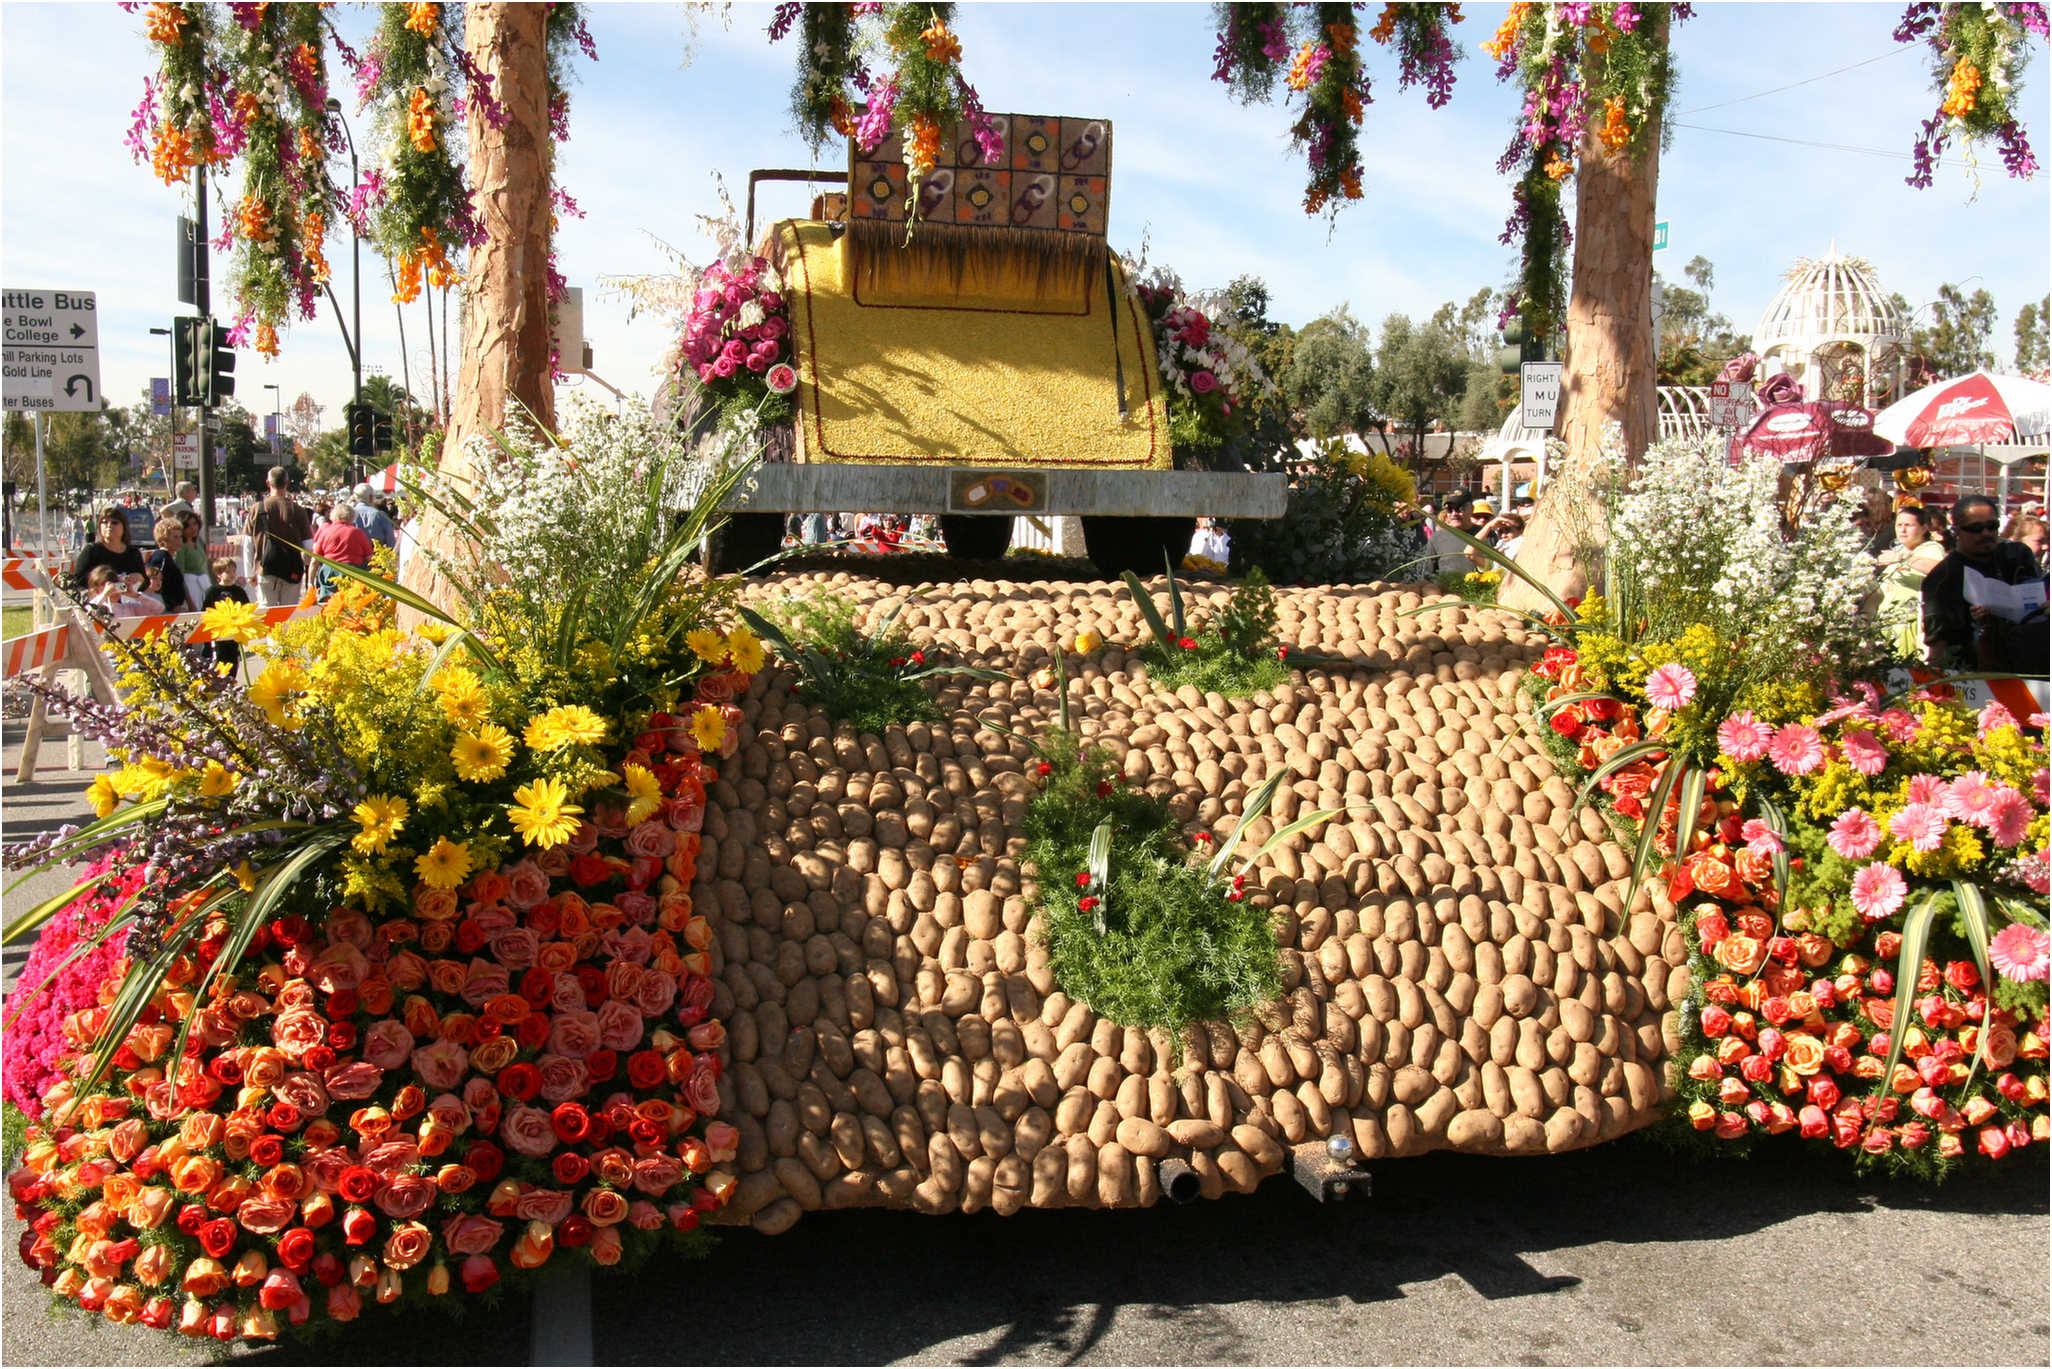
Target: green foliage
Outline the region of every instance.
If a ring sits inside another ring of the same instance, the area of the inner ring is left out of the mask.
[[[1410,432],[1421,448],[1427,430],[1435,421],[1453,425],[1468,387],[1469,357],[1456,327],[1437,317],[1418,325],[1403,314],[1391,314],[1384,320],[1375,355],[1375,374],[1370,394],[1375,407],[1393,427]]]
[[[1468,603],[1483,605],[1495,604],[1502,581],[1502,572],[1493,570],[1473,571],[1456,571],[1443,572],[1436,578],[1441,591],[1454,595]]]
[[[10,1102],[0,1104],[0,1168],[10,1172],[16,1167],[19,1158],[26,1148],[26,1131],[29,1119],[15,1106]]]
[[[1172,572],[1168,575],[1172,617],[1165,621],[1154,607],[1151,597],[1131,573],[1126,572],[1127,585],[1154,637],[1139,651],[1157,686],[1172,691],[1186,685],[1234,698],[1274,687],[1288,677],[1281,650],[1272,640],[1276,614],[1274,589],[1257,567],[1237,586],[1227,603],[1203,629],[1193,629],[1185,622],[1182,597]]]
[[[2014,323],[2015,355],[2015,370],[2026,373],[2042,370],[2052,363],[2052,346],[2048,346],[2048,333],[2052,333],[2052,294],[2038,303],[2027,302],[2018,310]]]
[[[1197,644],[1191,648],[1164,648],[1155,642],[1144,646],[1140,653],[1156,686],[1171,692],[1187,684],[1207,693],[1215,691],[1226,698],[1241,697],[1275,687],[1287,679],[1288,669],[1283,660],[1273,655],[1248,657],[1226,645],[1215,628],[1206,628],[1190,639]]]
[[[1988,344],[1997,316],[1995,301],[1985,288],[1975,290],[1970,297],[1959,286],[1949,283],[1939,285],[1935,299],[1918,310],[1897,294],[1892,301],[1912,323],[1907,351],[1911,360],[1911,386],[1965,375],[1980,367],[1993,367],[1996,359]]]
[[[1252,568],[1217,616],[1215,626],[1222,644],[1229,650],[1251,657],[1261,654],[1273,635],[1277,618],[1276,597],[1273,588],[1259,567]]]
[[[1280,391],[1311,437],[1322,439],[1352,434],[1363,436],[1383,431],[1387,425],[1372,400],[1375,372],[1368,331],[1343,305],[1309,323],[1295,338],[1286,369],[1277,372]]]
[[[1046,788],[1025,813],[1026,857],[1037,871],[1051,967],[1063,990],[1119,1024],[1176,1031],[1189,1024],[1244,1012],[1280,993],[1279,956],[1267,912],[1228,894],[1203,868],[1188,863],[1177,825],[1161,801],[1118,784],[1115,761],[1103,748],[1082,748],[1071,734],[1054,731],[1041,749],[1049,768]],[[1111,844],[1105,884],[1085,890],[1076,877],[1089,869],[1091,835],[1109,823]]]
[[[1311,460],[1291,475],[1284,517],[1271,520],[1235,520],[1231,526],[1233,563],[1241,567],[1259,566],[1278,583],[1355,583],[1380,578],[1413,557],[1412,544],[1399,519],[1399,509],[1416,496],[1412,478],[1383,453],[1350,450],[1344,443],[1333,441],[1322,444]]]
[[[959,674],[981,679],[1007,679],[1003,672],[956,665],[928,665],[924,651],[895,624],[904,604],[887,613],[866,633],[857,626],[858,606],[844,597],[821,589],[805,596],[787,596],[765,617],[743,608],[742,615],[800,673],[802,697],[838,722],[846,722],[860,732],[880,735],[891,725],[919,720],[938,721],[943,714],[919,683],[934,674]]]

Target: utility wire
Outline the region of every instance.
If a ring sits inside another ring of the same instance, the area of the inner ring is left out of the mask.
[[[1912,154],[1895,150],[1844,145],[1778,135],[1718,128],[1679,122],[1670,125],[1675,128],[1749,138],[1842,152],[1883,157],[1900,160],[1913,160]],[[1962,169],[1970,169],[1968,162],[1942,158],[1937,164]]]
[[[1817,82],[1882,60],[1914,47],[1914,43],[1904,43],[1885,53],[1818,75],[1768,90],[1711,105],[1697,107],[1679,112],[1676,117],[1683,117],[1763,98]]]

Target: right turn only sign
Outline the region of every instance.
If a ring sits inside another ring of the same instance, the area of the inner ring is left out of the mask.
[[[1521,390],[1520,394],[1521,426],[1527,429],[1551,431],[1556,422],[1563,362],[1524,362],[1520,369]]]

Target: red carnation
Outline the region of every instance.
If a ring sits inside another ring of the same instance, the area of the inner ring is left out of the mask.
[[[295,1273],[305,1273],[314,1257],[316,1240],[313,1231],[304,1227],[295,1227],[284,1232],[278,1239],[277,1250],[279,1261]]]
[[[1051,773],[1052,767],[1050,763],[1044,761],[1037,764],[1036,769],[1036,775],[1043,777],[1047,776]]]
[[[497,1085],[501,1093],[518,1101],[528,1101],[535,1097],[539,1090],[541,1082],[540,1072],[533,1063],[519,1062],[502,1069],[497,1077]],[[542,1014],[533,1014],[522,1022],[523,1030],[527,1023],[540,1018]]]
[[[237,1228],[234,1221],[224,1217],[203,1223],[196,1234],[202,1249],[210,1256],[218,1260],[224,1258],[235,1245],[237,1237]]]
[[[573,1101],[559,1104],[551,1114],[551,1126],[559,1140],[566,1144],[574,1144],[584,1139],[589,1133],[589,1115],[582,1105]]]
[[[1075,877],[1076,883],[1079,888],[1088,888],[1092,880],[1092,875],[1087,871],[1078,871]]]
[[[337,1191],[346,1202],[360,1204],[370,1200],[379,1186],[380,1180],[376,1172],[363,1165],[351,1165],[343,1170],[337,1180]]]
[[[1080,911],[1089,912],[1098,906],[1099,900],[1093,896],[1086,896],[1078,900],[1078,907]]]
[[[1112,793],[1115,785],[1110,781],[1101,781],[1097,786],[1097,793],[1098,797],[1109,797]]]
[[[1188,636],[1183,636],[1177,640],[1177,645],[1180,649],[1187,650],[1192,650],[1196,648],[1198,644],[1195,639]]]

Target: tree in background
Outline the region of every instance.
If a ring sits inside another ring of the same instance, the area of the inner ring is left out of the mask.
[[[1468,388],[1470,362],[1464,345],[1450,319],[1451,304],[1421,325],[1396,312],[1383,321],[1375,354],[1371,396],[1374,407],[1397,430],[1410,432],[1413,460],[1422,459],[1425,434],[1435,424],[1453,425]]]
[[[112,415],[126,416],[124,411],[104,409],[94,412],[55,412],[44,416],[44,461],[51,490],[85,491],[116,487],[127,471],[128,447],[118,434]],[[4,422],[4,473],[33,499],[36,486],[35,438],[27,413],[7,412]]]
[[[289,442],[288,449],[280,454],[282,458],[296,455],[317,439],[323,430],[322,420],[328,407],[317,402],[310,393],[302,392],[285,412],[282,425],[282,434]]]
[[[1280,377],[1288,368],[1295,344],[1295,332],[1286,324],[1269,318],[1270,292],[1261,277],[1242,274],[1220,290],[1200,294],[1194,302],[1210,316],[1213,326],[1247,349],[1270,382],[1267,386],[1253,386],[1245,401],[1246,434],[1228,444],[1240,448],[1237,454],[1249,469],[1269,469],[1293,451],[1297,433],[1291,406],[1280,388]]]
[[[1656,271],[1654,279],[1661,291],[1662,305],[1657,341],[1657,373],[1660,385],[1703,386],[1716,379],[1727,361],[1750,348],[1750,335],[1737,333],[1729,317],[1711,310],[1710,294],[1715,275],[1713,263],[1699,254],[1683,267],[1683,274],[1696,288],[1667,283]]]
[[[2045,370],[2052,361],[2052,344],[2048,344],[2048,332],[2052,332],[2052,294],[2037,303],[2026,302],[2018,311],[2014,324],[2015,352],[2015,366],[2019,373],[2033,373]]]
[[[1343,304],[1306,325],[1296,334],[1287,368],[1277,379],[1282,396],[1306,434],[1316,440],[1351,434],[1365,439],[1371,432],[1380,436],[1387,451],[1387,422],[1374,403],[1374,365],[1368,329]]]
[[[1912,322],[1906,350],[1911,388],[1958,377],[1982,367],[1993,368],[1997,361],[1989,345],[1998,313],[1992,295],[1983,287],[1968,296],[1959,285],[1948,283],[1939,285],[1936,298],[1922,308],[1913,311],[1899,293],[1891,299]],[[1918,322],[1928,317],[1928,325]]]

